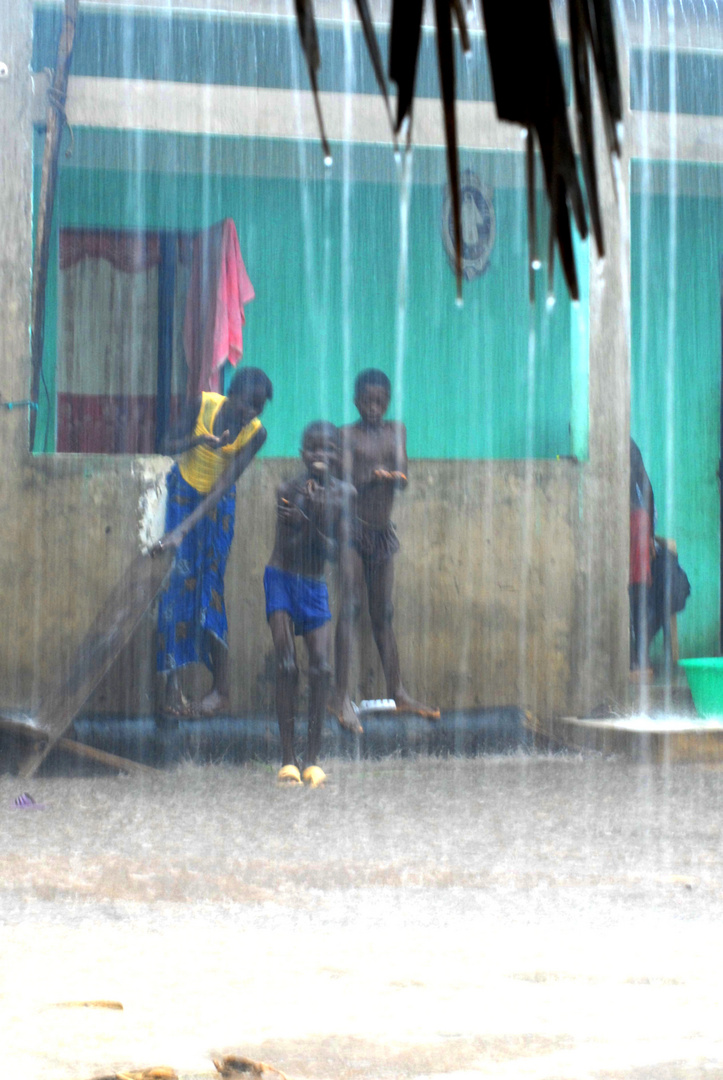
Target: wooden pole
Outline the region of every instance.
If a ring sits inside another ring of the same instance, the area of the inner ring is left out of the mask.
[[[61,139],[66,120],[65,109],[68,77],[72,56],[79,0],[65,0],[64,19],[59,39],[56,65],[48,95],[48,112],[36,230],[36,236],[33,269],[31,308],[31,402],[38,404],[44,341],[45,304],[49,251]],[[30,451],[34,448],[37,417],[37,409],[31,409],[29,418],[30,430]]]
[[[76,756],[95,761],[108,767],[131,774],[137,774],[158,777],[159,771],[152,767],[97,748],[83,744],[69,738],[61,737],[56,744],[59,748]]]
[[[65,735],[73,720],[129,640],[134,630],[160,590],[171,568],[175,552],[168,549],[156,555],[138,554],[114,588],[78,648],[65,677],[47,688],[34,721],[35,732],[44,741],[35,744],[20,762],[18,772],[21,777],[30,778],[59,739]]]
[[[76,756],[93,760],[108,767],[131,774],[139,774],[158,777],[158,770],[150,766],[78,742],[70,738],[62,737],[53,744]],[[0,716],[0,730],[14,736],[20,736],[40,746],[48,741],[48,736],[29,721],[25,722],[18,718],[12,719],[8,717]]]

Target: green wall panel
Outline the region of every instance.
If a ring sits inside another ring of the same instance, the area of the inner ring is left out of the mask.
[[[411,190],[405,333],[399,336],[399,188],[395,183],[218,175],[78,168],[69,159],[60,172],[57,220],[62,226],[198,230],[228,215],[237,223],[243,256],[257,295],[246,311],[245,362],[265,367],[275,385],[275,398],[266,415],[269,434],[266,453],[275,457],[296,454],[303,425],[320,416],[340,423],[354,420],[352,380],[361,368],[378,365],[391,375],[394,387],[392,414],[405,420],[409,429],[409,450],[413,456],[451,459],[549,457],[570,453],[571,367],[571,307],[558,272],[556,279],[557,304],[546,304],[544,271],[539,274],[536,306],[528,302],[525,189],[499,186],[493,192],[498,234],[487,273],[464,286],[464,307],[456,307],[454,280],[440,240],[442,184],[415,184]],[[52,261],[48,324],[58,321],[55,295],[56,261]],[[48,336],[45,367],[52,378],[55,338]],[[138,135],[133,159],[143,164],[143,135]],[[76,139],[88,139],[88,132],[77,132]]]

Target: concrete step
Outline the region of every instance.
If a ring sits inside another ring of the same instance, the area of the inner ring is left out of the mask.
[[[702,762],[723,764],[723,718],[703,720],[695,716],[674,715],[653,717],[639,714],[630,716],[595,719],[564,717],[542,720],[529,716],[526,724],[537,742],[555,748],[578,752],[587,751],[616,755],[649,764],[664,764]]]
[[[668,679],[660,677],[649,682],[630,679],[627,688],[627,699],[626,703],[628,710],[634,713],[695,716],[696,712],[688,684],[683,671]]]
[[[230,763],[261,762],[276,765],[281,754],[276,717],[266,715],[157,723],[153,717],[141,718],[87,715],[74,721],[70,735],[80,743],[142,764],[162,767],[186,760],[202,763],[225,761]],[[363,717],[364,734],[358,737],[343,731],[331,716],[323,724],[322,759],[343,758],[357,759],[420,754],[434,756],[476,756],[480,754],[502,754],[532,748],[533,739],[525,724],[526,712],[513,706],[496,708],[443,712],[438,722],[411,716],[371,715]],[[54,750],[42,772],[92,772],[98,767],[94,763],[74,760],[61,749]],[[27,740],[1,728],[0,769],[11,771]],[[296,722],[298,753],[303,756],[306,734],[306,719]]]

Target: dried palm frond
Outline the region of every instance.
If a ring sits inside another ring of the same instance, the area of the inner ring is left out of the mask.
[[[482,0],[494,93],[499,118],[523,125],[534,137],[540,149],[546,191],[550,207],[550,230],[558,248],[571,295],[576,298],[578,294],[570,225],[570,208],[574,214],[581,237],[587,236],[587,224],[582,193],[578,179],[573,145],[568,123],[564,85],[549,0],[529,0],[523,9],[494,0]]]
[[[396,133],[400,132],[405,120],[411,121],[411,114],[414,95],[423,11],[423,0],[407,0],[405,4],[397,3],[393,4],[389,48],[389,77],[397,84],[397,106]]]
[[[577,300],[579,293],[572,241],[571,215],[582,238],[588,233],[585,204],[578,174],[550,0],[529,0],[523,5],[512,4],[507,0],[481,0],[498,118],[522,125],[528,131],[527,164],[530,264],[536,263],[534,150],[539,146],[546,192],[550,207],[550,250],[556,244],[571,297]],[[604,243],[594,151],[592,89],[589,55],[593,58],[599,89],[604,128],[609,154],[619,154],[618,125],[622,118],[622,97],[617,60],[611,0],[568,0],[570,40],[579,145],[588,205],[598,250],[602,255]],[[452,21],[456,19],[463,48],[468,51],[470,42],[462,0],[434,0],[438,62],[452,207],[457,287],[461,292],[462,256],[460,193],[457,134],[455,112],[455,68]],[[407,121],[410,135],[423,13],[423,0],[392,0],[389,64],[389,76],[397,84],[396,134]],[[325,154],[329,151],[321,120],[316,79],[320,59],[311,0],[295,0],[300,36],[307,62],[319,118]],[[389,112],[389,105],[376,36],[366,0],[356,0],[370,57]]]
[[[452,24],[452,10],[449,0],[435,0],[435,12],[437,31],[437,49],[440,85],[443,105],[447,154],[447,164],[452,205],[453,233],[455,252],[455,271],[458,299],[461,299],[462,283],[461,205],[455,103],[455,69]]]
[[[604,252],[604,240],[597,185],[597,178],[593,140],[585,138],[585,131],[592,131],[592,93],[586,37],[583,27],[588,14],[585,0],[568,0],[571,57],[579,143],[583,175],[588,195],[588,203],[592,225],[598,251],[601,256]]]
[[[319,45],[314,14],[313,0],[295,0],[295,7],[300,40],[306,61],[320,130],[320,134],[325,160],[331,162],[331,152],[325,132],[318,93],[318,73],[321,63]]]
[[[383,96],[388,117],[392,126],[392,120],[387,86],[381,54],[367,0],[355,0],[363,31],[368,52],[380,90]]]

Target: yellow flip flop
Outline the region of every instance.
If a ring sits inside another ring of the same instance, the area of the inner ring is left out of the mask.
[[[281,786],[298,786],[302,784],[301,776],[298,768],[294,765],[289,764],[282,767],[277,774],[277,783]]]
[[[302,781],[312,788],[323,786],[327,778],[323,770],[318,766],[312,765],[303,770]]]

